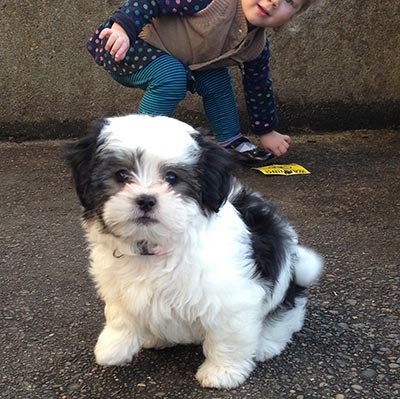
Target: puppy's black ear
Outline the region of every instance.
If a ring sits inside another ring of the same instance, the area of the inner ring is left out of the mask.
[[[234,163],[228,151],[216,144],[204,138],[200,134],[194,137],[202,149],[202,154],[200,158],[198,168],[202,199],[203,204],[207,210],[214,212],[218,212],[219,209],[226,201],[232,185],[232,177],[231,172],[234,166]]]
[[[92,125],[89,134],[85,137],[81,138],[78,142],[65,145],[65,160],[67,164],[71,169],[75,188],[81,204],[85,209],[87,211],[93,209],[94,204],[93,200],[93,196],[91,192],[91,179],[95,158],[96,150],[98,146],[98,136],[106,121],[102,120]]]

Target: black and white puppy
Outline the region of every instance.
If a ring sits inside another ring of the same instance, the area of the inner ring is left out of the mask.
[[[69,147],[67,161],[71,168],[76,188],[83,210],[83,222],[90,248],[91,272],[99,294],[105,303],[105,326],[98,339],[95,349],[96,363],[107,366],[127,364],[143,348],[161,348],[178,344],[202,343],[205,359],[195,376],[203,387],[232,388],[244,382],[255,366],[255,361],[263,361],[279,354],[291,339],[293,333],[301,329],[305,314],[306,288],[316,281],[322,269],[322,261],[315,252],[299,245],[295,231],[277,212],[275,208],[258,194],[241,186],[231,174],[231,163],[225,150],[205,139],[189,125],[171,118],[137,115],[104,119],[95,132]]]

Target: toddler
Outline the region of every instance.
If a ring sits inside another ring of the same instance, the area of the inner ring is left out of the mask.
[[[96,62],[105,68],[112,78],[124,86],[140,88],[145,91],[138,108],[138,113],[170,116],[189,90],[198,93],[202,98],[204,108],[217,142],[222,146],[237,152],[242,163],[253,166],[266,163],[271,158],[285,154],[290,146],[291,138],[276,131],[277,119],[272,85],[269,74],[269,45],[266,35],[266,28],[280,27],[309,6],[314,0],[128,0],[96,30],[86,46]],[[239,119],[229,69],[233,65],[242,69],[244,93],[252,131],[258,136],[262,148],[254,145],[240,133]]]

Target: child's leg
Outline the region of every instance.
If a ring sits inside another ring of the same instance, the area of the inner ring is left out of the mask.
[[[140,114],[160,115],[171,116],[179,102],[185,98],[187,90],[187,74],[184,65],[175,58],[169,55],[164,55],[156,59],[139,71],[129,75],[121,76],[114,74],[111,75],[116,81],[126,86],[140,88],[146,91],[139,105],[138,112]]]
[[[195,87],[198,94],[202,96],[204,108],[211,125],[217,141],[221,146],[235,150],[241,156],[237,159],[244,164],[251,165],[263,164],[271,159],[273,155],[254,145],[246,138],[241,135],[237,108],[230,75],[228,68],[221,68],[203,71],[196,71],[193,73],[195,78]]]
[[[195,78],[195,87],[198,94],[202,96],[204,108],[211,125],[217,141],[224,146],[229,144],[241,136],[238,114],[233,89],[231,82],[231,77],[228,68],[220,68],[216,69],[203,71],[196,71],[193,73]]]

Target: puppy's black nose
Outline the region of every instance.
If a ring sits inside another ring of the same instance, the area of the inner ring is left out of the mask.
[[[143,194],[136,198],[136,202],[140,210],[144,212],[149,212],[154,208],[157,203],[157,201],[155,197],[151,195]]]

